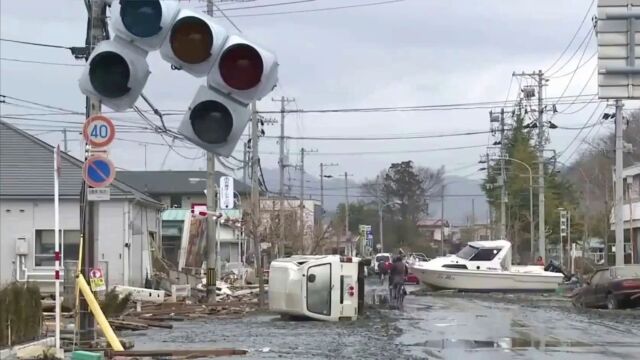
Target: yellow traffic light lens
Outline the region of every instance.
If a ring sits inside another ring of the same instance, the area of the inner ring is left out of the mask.
[[[259,52],[253,47],[247,44],[235,44],[226,49],[220,57],[219,68],[220,74],[224,82],[233,89],[240,90],[248,90],[255,87],[260,83],[264,70],[264,66],[262,58]]]
[[[233,128],[233,117],[228,108],[223,104],[217,101],[212,100],[208,100],[197,104],[192,110],[190,114],[191,125],[194,133],[200,140],[208,144],[220,144],[226,141],[230,134]]]
[[[105,51],[93,57],[89,65],[89,77],[91,84],[96,91],[101,95],[108,98],[116,98],[124,96],[131,90],[128,85],[130,78],[130,71],[129,66],[125,59],[118,53],[110,51]]]
[[[187,64],[198,64],[207,60],[211,55],[211,49],[213,45],[213,34],[208,24],[203,19],[192,16],[187,16],[177,20],[171,31],[170,40],[171,49],[177,58]]]
[[[161,32],[162,8],[159,0],[120,0],[121,7],[120,14],[124,27],[133,35],[143,38],[151,37]]]

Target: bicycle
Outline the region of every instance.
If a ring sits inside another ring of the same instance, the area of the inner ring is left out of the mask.
[[[406,290],[404,286],[404,284],[397,284],[390,288],[390,300],[389,302],[392,308],[396,308],[400,310],[404,309],[403,308],[403,304],[404,298],[406,295]]]

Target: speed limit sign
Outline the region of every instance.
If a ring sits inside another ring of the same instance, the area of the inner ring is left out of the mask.
[[[101,115],[93,115],[86,120],[83,129],[83,136],[86,142],[93,147],[102,148],[109,146],[115,138],[115,127],[112,121],[108,117]]]

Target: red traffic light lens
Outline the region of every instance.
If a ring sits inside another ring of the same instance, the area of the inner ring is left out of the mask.
[[[96,91],[101,95],[108,98],[116,98],[124,96],[131,90],[128,85],[130,78],[130,71],[129,66],[125,59],[118,53],[110,51],[105,51],[94,56],[89,65],[89,77],[91,84]]]
[[[226,49],[221,56],[219,64],[219,70],[222,78],[225,83],[232,88],[238,90],[248,90],[255,87],[260,83],[264,68],[263,60],[259,52],[253,47],[247,44],[235,44]]]
[[[159,0],[120,0],[121,7],[120,10],[120,16],[125,27],[131,34],[143,38],[151,37],[159,33],[161,29],[162,12],[162,8]]]
[[[187,16],[177,20],[171,31],[170,40],[171,49],[177,58],[187,64],[198,64],[207,60],[211,55],[211,49],[213,45],[213,34],[208,24],[203,19],[192,16]]]
[[[191,112],[190,117],[191,125],[194,133],[200,140],[208,144],[220,144],[226,141],[233,128],[233,118],[228,108],[223,104],[217,101],[211,100],[207,100],[196,105]]]

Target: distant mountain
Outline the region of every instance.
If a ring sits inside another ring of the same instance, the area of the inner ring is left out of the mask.
[[[448,176],[444,178],[446,183],[445,192],[445,218],[455,225],[463,225],[471,222],[472,214],[475,213],[475,223],[488,223],[488,205],[485,197],[481,189],[481,181],[455,176]],[[345,201],[345,184],[344,179],[338,178],[324,180],[324,206],[328,213],[333,213],[338,205]],[[320,179],[314,175],[305,174],[305,198],[320,200]],[[285,190],[290,196],[300,196],[300,180],[298,171],[289,170],[285,175]],[[269,191],[279,193],[279,170],[263,168],[263,172]],[[350,201],[369,199],[363,197],[358,183],[349,181],[349,191]],[[429,218],[439,218],[441,210],[441,201],[437,197],[429,203]]]

